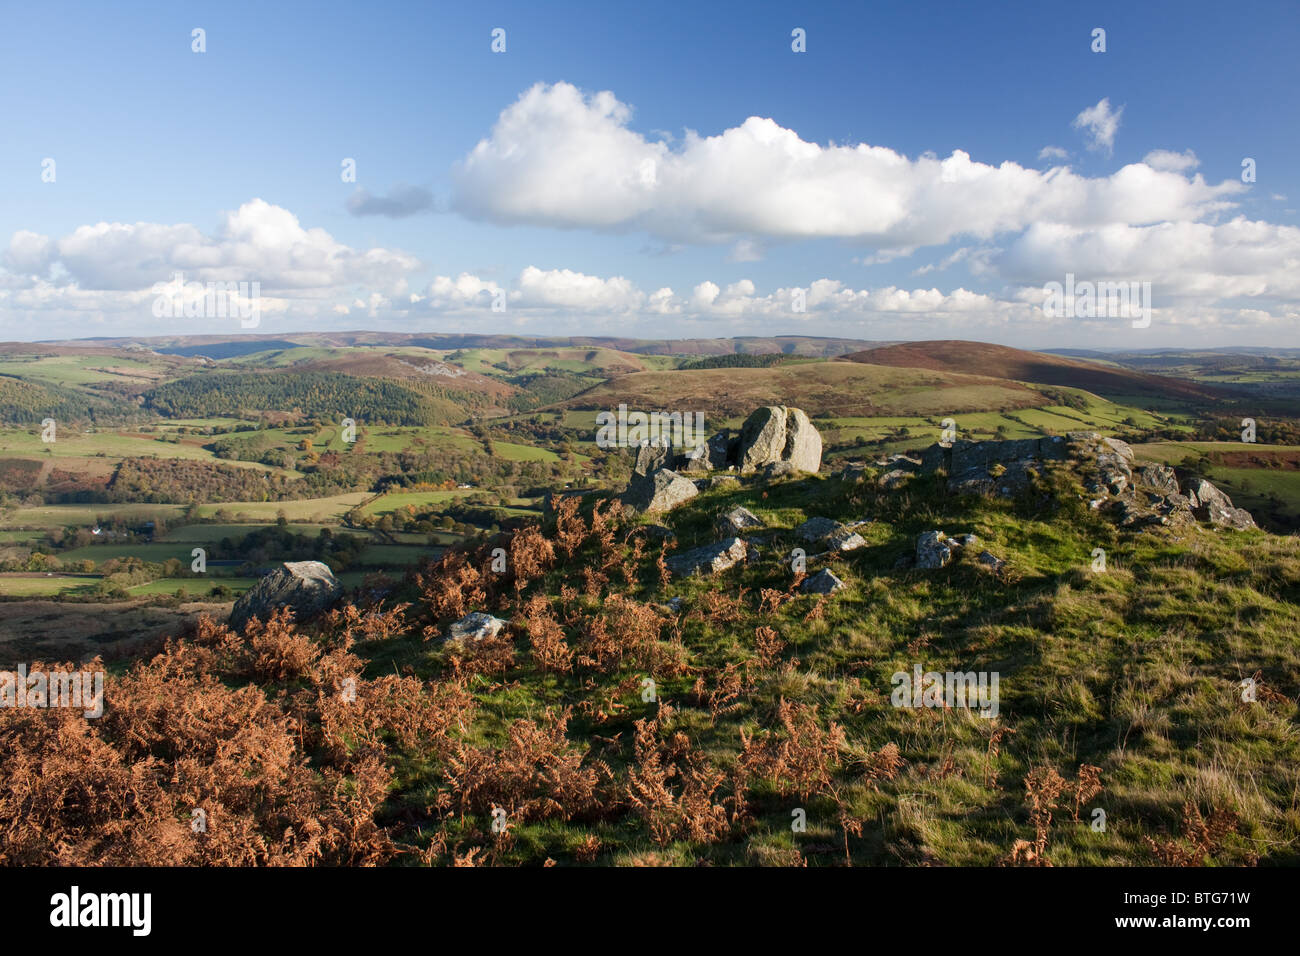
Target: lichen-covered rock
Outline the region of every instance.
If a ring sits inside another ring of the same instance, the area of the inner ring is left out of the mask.
[[[232,609],[228,623],[231,628],[239,633],[254,616],[265,622],[276,609],[285,606],[293,608],[295,620],[305,620],[329,608],[343,594],[343,587],[326,564],[318,561],[286,562],[279,568],[262,577],[251,589],[238,599]]]
[[[479,640],[496,636],[506,626],[507,622],[484,612],[471,612],[449,626],[447,636],[447,640]]]
[[[1179,494],[1179,487],[1176,475],[1173,468],[1162,465],[1149,465],[1139,469],[1135,476],[1137,486],[1163,496],[1175,495]]]
[[[698,494],[699,490],[691,480],[667,468],[662,468],[644,476],[635,476],[622,496],[623,503],[641,513],[655,513],[669,511]]]
[[[747,558],[747,547],[745,542],[736,536],[726,540],[699,547],[668,558],[666,563],[670,571],[679,576],[685,577],[718,573],[729,569]]]

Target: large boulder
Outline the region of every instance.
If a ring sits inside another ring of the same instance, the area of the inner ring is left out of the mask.
[[[661,468],[643,476],[634,476],[622,497],[623,503],[641,513],[654,513],[667,511],[696,496],[700,491],[691,480],[668,468]]]
[[[265,575],[234,604],[228,623],[230,627],[239,633],[254,616],[265,623],[276,609],[286,606],[292,608],[296,621],[305,620],[327,609],[343,594],[343,587],[326,564],[318,561],[284,562],[281,567]]]
[[[693,549],[667,559],[666,563],[671,572],[679,576],[685,577],[718,573],[729,569],[746,559],[748,551],[746,543],[737,536],[725,540]]]
[[[787,463],[795,470],[814,473],[820,469],[823,440],[806,413],[800,409],[783,406],[765,406],[754,411],[745,421],[741,430],[737,459],[742,473],[751,474],[771,465]]]

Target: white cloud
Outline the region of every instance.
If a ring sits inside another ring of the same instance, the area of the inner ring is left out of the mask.
[[[740,239],[733,246],[727,257],[727,262],[740,263],[760,261],[764,258],[762,247],[752,239]]]
[[[1158,149],[1150,152],[1144,157],[1143,162],[1154,169],[1181,173],[1196,168],[1201,164],[1193,150],[1189,149],[1181,153],[1162,149]]]
[[[1082,110],[1074,119],[1072,125],[1084,131],[1089,150],[1103,151],[1108,155],[1112,154],[1115,137],[1118,131],[1124,107],[1112,111],[1108,98],[1104,98],[1095,105]]]
[[[1052,145],[1046,145],[1038,152],[1038,159],[1042,160],[1049,159],[1066,159],[1069,155],[1068,151],[1060,147]]]
[[[1300,298],[1300,228],[1238,218],[1219,225],[1184,222],[1136,226],[1114,225],[1090,231],[1050,224],[1034,225],[993,262],[1001,275],[1033,283],[1062,279],[1067,272],[1091,281],[1108,280],[1151,281],[1157,298],[1198,301],[1209,308],[1221,300],[1244,297],[1282,303]]]
[[[614,231],[644,230],[668,242],[736,242],[755,239],[846,238],[888,249],[937,244],[965,235],[987,238],[1044,221],[1076,225],[1198,219],[1231,206],[1229,198],[1245,188],[1232,180],[1215,185],[1137,163],[1105,178],[1084,178],[1063,166],[1040,172],[1011,162],[988,166],[958,149],[945,159],[924,156],[912,159],[879,145],[821,146],[757,115],[715,136],[702,136],[690,130],[676,148],[630,130],[631,109],[607,91],[586,96],[571,84],[534,85],[501,113],[491,132],[454,168],[454,208],[470,218],[499,222]],[[1080,115],[1096,142],[1111,144],[1121,116],[1105,100]]]
[[[518,290],[513,300],[522,307],[555,307],[612,312],[622,312],[637,309],[646,297],[627,279],[619,276],[606,279],[565,269],[545,271],[529,265],[521,273],[518,280]]]

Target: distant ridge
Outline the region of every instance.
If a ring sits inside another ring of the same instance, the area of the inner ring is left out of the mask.
[[[879,346],[842,356],[842,360],[866,364],[988,376],[1035,384],[1082,388],[1100,396],[1155,397],[1183,400],[1210,400],[1222,397],[1220,391],[1183,379],[1144,373],[1112,365],[986,343],[960,340],[937,340]]]

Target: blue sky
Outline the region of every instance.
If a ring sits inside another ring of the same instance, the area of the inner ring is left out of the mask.
[[[793,333],[887,339],[966,337],[1026,346],[1300,345],[1300,165],[1300,5],[1293,2],[1092,4],[950,3],[540,4],[47,4],[9,10],[0,40],[0,339],[239,332],[225,318],[155,318],[156,285],[183,271],[187,280],[258,281],[263,304],[258,332],[335,328],[671,336]],[[1151,282],[1155,321],[1141,329],[1123,317],[1044,316],[1042,287],[1070,273],[1080,280]],[[356,160],[356,184],[341,181],[343,159]],[[1241,182],[1243,158],[1255,159],[1256,182]],[[793,28],[806,30],[806,52],[791,51]],[[205,29],[206,52],[191,51],[193,28]],[[491,51],[493,28],[505,29],[505,53]],[[1092,52],[1095,27],[1106,30],[1106,52]],[[54,182],[41,181],[44,159],[55,160]],[[358,214],[387,197],[390,213]]]

